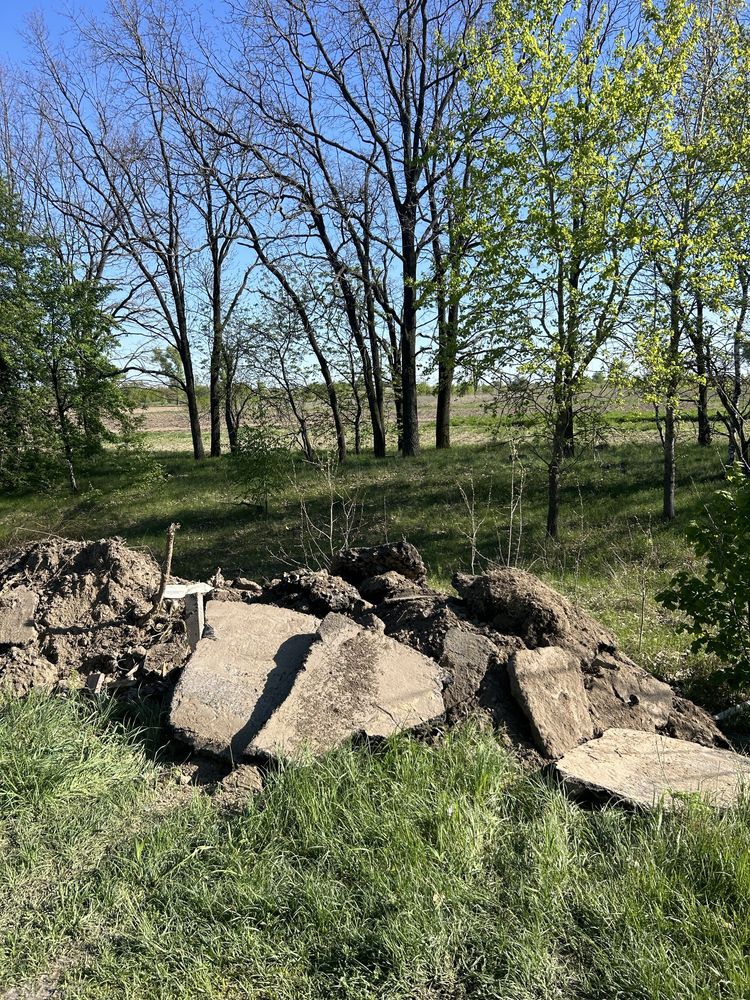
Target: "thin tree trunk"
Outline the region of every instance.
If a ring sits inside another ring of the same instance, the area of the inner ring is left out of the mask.
[[[676,514],[675,502],[676,480],[676,423],[674,406],[669,402],[665,408],[664,427],[664,457],[663,480],[663,518],[668,521],[675,519]]]
[[[554,391],[556,411],[553,429],[552,450],[548,471],[548,487],[546,533],[548,537],[556,539],[558,535],[558,529],[560,494],[560,484],[565,453],[566,431],[568,416],[567,409],[562,392],[563,374],[558,365],[555,375],[555,384]]]
[[[182,358],[185,380],[185,388],[194,459],[198,461],[205,459],[205,454],[200,423],[200,414],[191,360],[189,356]]]
[[[213,324],[209,379],[210,407],[210,451],[211,457],[219,457],[221,453],[221,372],[223,352],[223,324],[221,314],[221,284],[217,266],[214,262],[212,298],[212,304]]]
[[[740,310],[735,327],[733,339],[731,406],[728,413],[729,423],[729,440],[727,458],[727,464],[731,466],[735,462],[737,451],[737,436],[733,428],[737,421],[742,389],[742,340],[745,320],[749,305],[749,297],[750,275],[744,269],[740,269],[739,277],[741,292]]]
[[[56,364],[53,363],[51,373],[59,425],[70,488],[73,494],[77,494],[78,490],[73,461],[73,451],[70,436],[70,432],[65,407],[60,390]]]
[[[664,457],[663,474],[663,518],[669,522],[676,517],[675,495],[676,489],[676,423],[675,402],[679,386],[677,366],[679,358],[679,346],[681,334],[679,302],[678,298],[679,278],[677,276],[671,288],[670,301],[670,327],[669,360],[670,372],[665,409],[663,440]]]
[[[698,377],[698,396],[697,407],[698,429],[698,445],[705,447],[711,444],[711,425],[709,415],[707,369],[706,358],[706,350],[704,332],[704,306],[702,294],[696,293],[696,330],[695,341],[696,363],[696,373]]]
[[[401,450],[403,457],[413,457],[418,454],[420,445],[419,435],[416,353],[417,329],[417,256],[415,242],[416,220],[416,204],[407,203],[401,215],[403,266],[403,301],[401,343],[401,386],[403,410],[402,415],[402,433],[403,437]]]
[[[453,383],[456,362],[458,314],[459,307],[457,303],[452,302],[448,308],[443,330],[439,332],[438,383],[436,418],[436,449],[450,449],[451,410]]]

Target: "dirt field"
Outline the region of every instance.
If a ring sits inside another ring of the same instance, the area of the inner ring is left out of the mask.
[[[143,421],[142,428],[146,434],[149,447],[154,450],[191,451],[192,447],[189,426],[187,407],[182,405],[164,405],[136,409],[135,414]],[[489,408],[493,397],[489,392],[456,396],[453,403],[452,424],[452,439],[454,444],[473,444],[488,440],[492,435],[496,422]],[[425,439],[424,444],[429,446],[432,442],[436,412],[436,397],[431,394],[419,395],[419,416]],[[207,408],[201,411],[202,434],[207,438],[209,433],[209,418]],[[366,417],[362,424],[363,436],[366,432]]]

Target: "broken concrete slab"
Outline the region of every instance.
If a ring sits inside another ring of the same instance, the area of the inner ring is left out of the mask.
[[[579,657],[559,647],[543,647],[535,650],[519,650],[512,655],[508,663],[511,691],[527,717],[536,743],[541,752],[551,757],[558,757],[594,735]]]
[[[209,602],[206,616],[215,638],[202,638],[187,663],[174,692],[170,713],[170,724],[178,737],[197,749],[232,758],[238,759],[248,744],[287,696],[314,640],[319,620],[312,616],[267,605],[236,602]]]
[[[697,795],[716,807],[725,808],[737,804],[745,789],[750,789],[750,758],[727,750],[711,748],[644,731],[614,728],[607,731],[602,737],[588,742],[568,752],[553,765],[553,772],[561,782],[564,789],[573,797],[619,802],[636,808],[651,808],[661,803],[674,807],[685,795]]]
[[[625,657],[603,653],[594,658],[590,666],[586,668],[585,684],[596,734],[612,728],[656,730],[666,726],[674,702],[674,693],[670,686],[655,677]]]
[[[277,708],[249,746],[249,752],[266,756],[290,755],[304,747],[318,754],[332,749],[354,734],[363,733],[369,736],[386,736],[430,722],[444,715],[438,664],[413,649],[395,641],[379,631],[364,628],[343,615],[332,613],[326,617],[286,700]]]
[[[17,586],[0,597],[0,646],[25,646],[33,642],[37,637],[37,631],[34,622],[34,618],[39,601],[39,596],[36,592],[25,586]]]
[[[205,611],[204,598],[201,593],[190,592],[185,595],[184,604],[186,632],[190,648],[194,651],[203,636],[205,621]]]

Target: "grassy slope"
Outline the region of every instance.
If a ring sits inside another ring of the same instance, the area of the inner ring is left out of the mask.
[[[578,998],[746,998],[749,994],[750,812],[744,808],[722,818],[695,804],[678,815],[630,816],[615,810],[583,812],[536,778],[525,776],[491,736],[465,728],[434,748],[400,737],[375,753],[345,748],[320,762],[284,770],[274,777],[265,795],[240,814],[223,814],[200,792],[168,810],[155,809],[155,770],[132,737],[117,730],[92,706],[34,698],[0,708],[0,990],[51,970],[62,978],[63,996],[71,998],[251,998],[281,1000],[341,998]]]
[[[0,547],[50,531],[75,538],[117,534],[161,557],[165,527],[172,519],[181,523],[175,554],[174,572],[191,577],[205,577],[221,566],[225,576],[279,574],[286,556],[305,562],[300,533],[300,499],[314,524],[327,525],[333,493],[340,528],[341,497],[358,498],[355,543],[405,537],[421,548],[434,583],[447,587],[454,570],[470,568],[472,525],[465,498],[475,497],[477,568],[510,558],[546,578],[611,626],[628,651],[661,676],[686,677],[691,684],[710,666],[689,656],[684,638],[674,632],[675,621],[652,598],[673,572],[691,561],[682,533],[722,480],[720,450],[683,443],[679,453],[678,521],[666,527],[660,520],[661,448],[653,436],[634,429],[631,442],[604,447],[579,459],[570,469],[564,486],[560,541],[552,544],[544,535],[545,477],[528,445],[521,444],[514,464],[509,443],[502,441],[456,447],[449,452],[426,450],[418,460],[352,458],[330,484],[325,473],[298,460],[283,472],[267,518],[239,501],[246,491],[243,470],[229,457],[196,465],[188,455],[164,452],[117,465],[113,458],[80,477],[83,493],[75,499],[63,488],[48,494],[0,497]],[[517,492],[523,474],[522,501],[511,519],[512,480]],[[334,545],[343,537],[337,529]]]

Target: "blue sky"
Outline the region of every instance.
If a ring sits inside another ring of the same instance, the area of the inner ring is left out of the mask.
[[[42,13],[49,25],[52,32],[62,29],[64,22],[64,12],[71,10],[103,10],[107,0],[93,0],[87,3],[75,3],[68,0],[0,0],[0,61],[8,60],[13,61],[23,59],[24,45],[20,34],[23,30],[27,15],[34,13]]]

